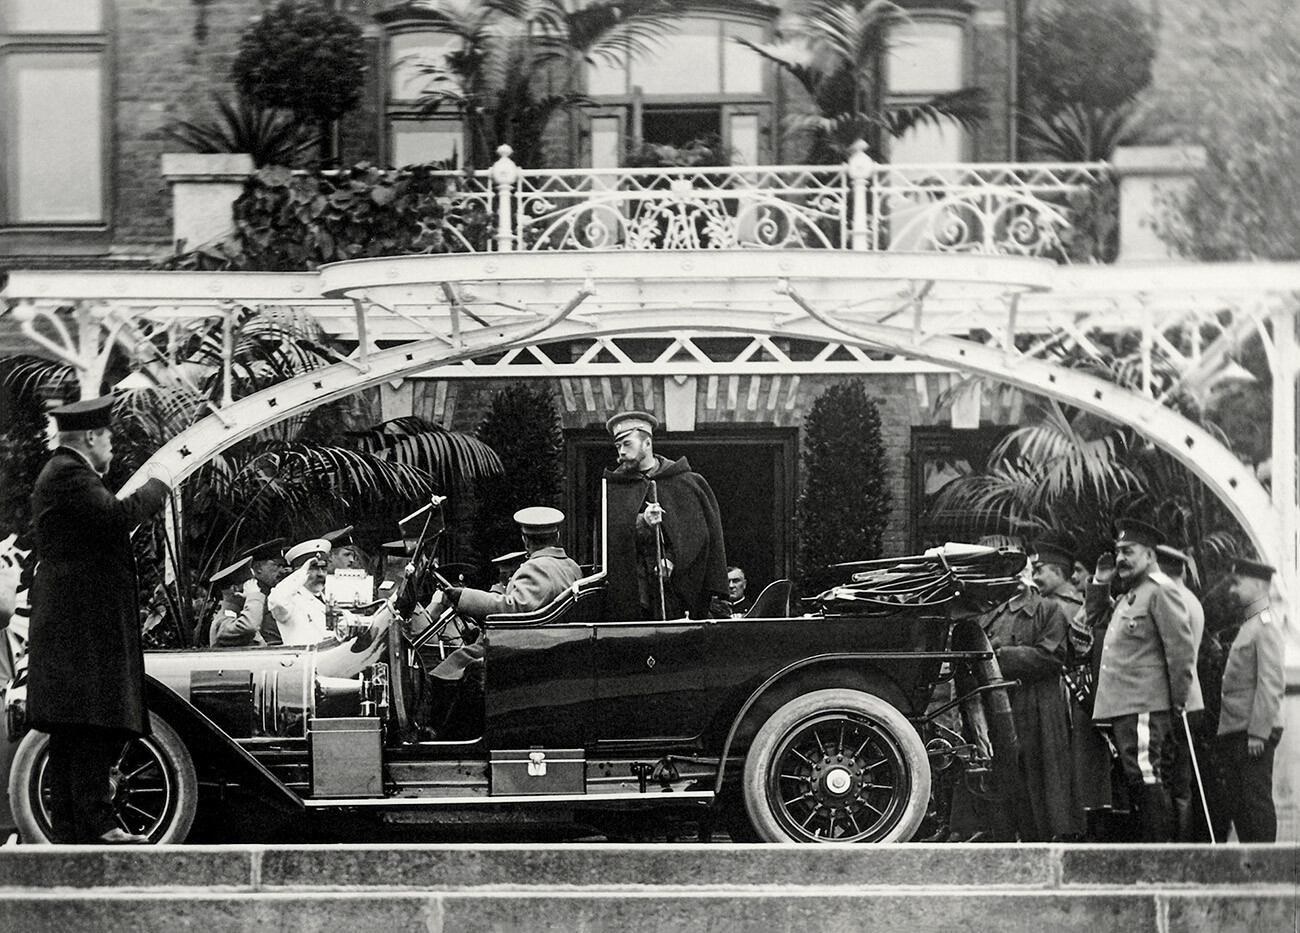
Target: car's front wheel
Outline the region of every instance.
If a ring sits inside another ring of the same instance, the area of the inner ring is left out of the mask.
[[[930,793],[930,772],[926,751],[916,730],[896,708],[876,696],[852,689],[823,689],[799,696],[779,708],[759,729],[746,758],[743,781],[745,809],[755,832],[765,841],[852,843],[905,841],[911,838],[924,818]]]
[[[114,815],[118,825],[129,833],[145,835],[156,844],[183,842],[193,823],[198,799],[197,777],[192,759],[176,731],[157,714],[150,713],[152,735],[127,742],[111,773]],[[24,737],[16,751],[9,777],[9,796],[14,819],[23,840],[29,843],[49,843],[54,841],[50,812],[49,749],[49,734],[33,730]]]

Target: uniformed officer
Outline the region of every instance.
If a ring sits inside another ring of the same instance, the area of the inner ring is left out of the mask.
[[[1285,689],[1284,644],[1280,621],[1271,613],[1269,597],[1273,567],[1240,558],[1233,562],[1231,594],[1241,607],[1244,620],[1232,643],[1224,671],[1221,705],[1216,744],[1216,763],[1228,792],[1224,796],[1225,809],[1242,842],[1275,842],[1277,833],[1276,816],[1272,795],[1272,775],[1275,750],[1282,734],[1281,705]]]
[[[497,571],[498,578],[488,590],[493,593],[504,594],[511,578],[528,556],[527,551],[519,550],[500,555],[491,561]]]
[[[260,629],[266,598],[256,587],[251,574],[252,557],[245,557],[217,571],[208,581],[220,592],[221,601],[214,612],[209,632],[209,642],[212,647],[242,647],[262,643]],[[246,583],[254,583],[255,596],[249,600]]]
[[[1115,571],[1126,591],[1111,603],[1109,599],[1109,574],[1097,573],[1087,589],[1088,615],[1109,615],[1099,670],[1093,719],[1110,723],[1132,801],[1136,806],[1144,841],[1172,842],[1176,830],[1169,783],[1174,755],[1173,732],[1187,706],[1194,679],[1197,646],[1187,604],[1177,587],[1157,570],[1155,548],[1164,541],[1161,532],[1145,522],[1125,520],[1118,523]]]
[[[546,606],[582,576],[578,563],[569,558],[560,544],[559,528],[565,517],[559,509],[537,506],[518,510],[513,517],[519,525],[527,558],[510,578],[503,593],[494,593],[467,587],[452,587],[445,595],[440,591],[427,609],[433,619],[442,613],[447,600],[454,604],[461,614],[479,622],[491,614],[528,612]]]
[[[38,566],[32,583],[28,691],[30,724],[50,735],[48,764],[51,822],[56,841],[67,843],[143,843],[148,837],[126,831],[116,822],[110,773],[128,741],[151,732],[144,694],[144,672],[135,562],[130,537],[133,528],[161,507],[168,493],[167,477],[156,474],[135,493],[118,500],[102,481],[113,459],[110,396],[71,404],[53,410],[59,444],[40,473],[31,498]]]
[[[1084,600],[1072,581],[1076,560],[1071,542],[1061,536],[1047,536],[1034,543],[1033,567],[1035,583],[1043,597],[1058,604],[1069,621],[1067,661],[1064,680],[1068,687],[1066,701],[1069,723],[1074,789],[1078,806],[1087,811],[1101,811],[1113,805],[1111,775],[1112,755],[1106,738],[1092,721],[1090,713],[1095,685],[1090,658],[1094,646],[1092,634],[1083,610]]]
[[[292,570],[272,588],[268,596],[268,603],[284,645],[316,645],[328,637],[327,612],[324,596],[327,562],[332,547],[326,539],[318,538],[302,542],[287,551],[284,556]]]

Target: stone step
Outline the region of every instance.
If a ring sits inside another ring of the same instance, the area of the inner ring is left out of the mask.
[[[572,844],[568,845],[352,845],[289,847],[84,848],[19,846],[0,849],[0,930],[302,930],[615,930],[625,933],[656,930],[773,930],[790,929],[916,931],[960,929],[1122,931],[1297,931],[1300,846],[1080,846],[912,845],[869,847]]]

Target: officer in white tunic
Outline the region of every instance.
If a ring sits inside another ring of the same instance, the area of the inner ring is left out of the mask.
[[[1236,827],[1241,842],[1276,842],[1277,823],[1272,794],[1273,755],[1282,734],[1281,706],[1285,689],[1283,636],[1280,622],[1271,611],[1269,597],[1273,567],[1240,558],[1231,566],[1234,577],[1230,592],[1242,608],[1244,620],[1231,645],[1224,672],[1215,757],[1221,783],[1225,815]]]
[[[267,602],[285,645],[313,645],[328,638],[327,613],[324,597],[327,561],[331,550],[330,542],[322,538],[305,541],[288,550],[284,556],[293,570],[271,589]]]
[[[1112,602],[1109,598],[1110,581],[1098,573],[1088,587],[1087,606],[1090,618],[1109,614],[1098,679],[1093,719],[1110,723],[1132,802],[1137,808],[1143,841],[1172,842],[1176,831],[1170,784],[1176,748],[1173,730],[1182,728],[1181,718],[1192,697],[1197,647],[1191,615],[1182,589],[1158,571],[1156,547],[1164,542],[1161,532],[1145,522],[1126,520],[1118,523],[1115,572],[1126,590]]]

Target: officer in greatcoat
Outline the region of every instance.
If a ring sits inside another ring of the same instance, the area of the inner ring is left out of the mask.
[[[1224,673],[1215,755],[1222,787],[1225,815],[1236,827],[1241,842],[1276,842],[1277,821],[1272,792],[1273,755],[1282,735],[1281,705],[1285,691],[1284,646],[1281,621],[1271,612],[1269,597],[1273,567],[1253,561],[1238,559],[1232,564],[1233,581],[1231,593],[1241,607],[1244,620],[1232,641]]]
[[[704,477],[694,472],[685,456],[672,462],[653,452],[653,434],[660,422],[646,412],[632,411],[617,414],[606,421],[618,455],[618,467],[603,473],[608,483],[608,573],[611,586],[607,592],[606,614],[610,621],[641,620],[656,618],[729,618],[727,570],[721,515],[715,495]],[[662,580],[663,602],[658,596]]]
[[[1115,570],[1125,591],[1111,603],[1109,579],[1098,573],[1089,585],[1086,600],[1089,616],[1109,616],[1100,663],[1093,714],[1094,721],[1110,723],[1132,803],[1136,805],[1143,841],[1173,842],[1176,829],[1171,793],[1172,768],[1175,758],[1175,729],[1179,729],[1194,684],[1197,646],[1191,616],[1180,590],[1158,571],[1156,547],[1164,542],[1162,533],[1144,521],[1126,520],[1117,523]]]
[[[1066,691],[1062,678],[1067,652],[1069,621],[1059,601],[1042,596],[1030,583],[1028,569],[1019,592],[982,621],[1004,677],[1018,682],[1009,695],[1019,743],[1018,794],[1003,807],[1007,824],[998,833],[1008,840],[1013,830],[1022,842],[1042,842],[1080,836],[1084,830],[1083,813],[1075,792]]]
[[[1092,685],[1090,659],[1093,648],[1092,631],[1086,621],[1082,597],[1072,582],[1075,560],[1071,544],[1065,538],[1049,536],[1034,543],[1033,567],[1034,580],[1043,598],[1056,602],[1069,620],[1065,682],[1068,686],[1065,700],[1069,717],[1075,794],[1078,805],[1085,810],[1102,810],[1112,805],[1111,782],[1111,751],[1105,737],[1092,721],[1090,713]]]
[[[58,431],[58,445],[36,481],[32,498],[38,566],[31,591],[32,612],[29,647],[28,715],[32,727],[49,733],[50,815],[55,839],[67,843],[143,843],[148,838],[126,832],[115,822],[110,773],[128,741],[151,732],[144,697],[144,671],[135,561],[130,538],[131,530],[162,506],[170,487],[160,476],[151,477],[136,493],[119,500],[107,489],[102,479],[112,461],[111,398],[105,397],[62,406],[52,412]]]

